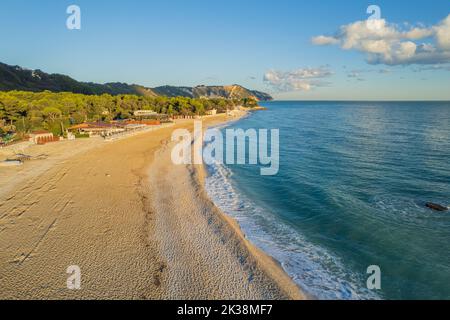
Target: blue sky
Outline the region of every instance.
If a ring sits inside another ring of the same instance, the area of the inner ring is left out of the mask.
[[[169,1],[39,0],[2,0],[0,12],[0,62],[51,72],[67,74],[80,81],[106,82],[117,81],[142,84],[148,86],[169,85],[230,84],[237,83],[250,88],[271,92],[278,99],[367,99],[371,100],[386,99],[450,99],[450,64],[444,59],[435,64],[428,64],[401,61],[387,67],[384,60],[375,65],[367,63],[368,53],[355,46],[351,49],[344,49],[338,44],[324,46],[312,44],[312,38],[320,35],[335,36],[340,27],[367,19],[366,9],[371,3],[381,7],[381,18],[405,31],[412,27],[403,23],[430,29],[436,26],[450,14],[450,2],[446,0],[420,1],[333,1],[257,1],[249,0],[207,1],[199,0]],[[81,9],[82,30],[67,30],[66,25],[66,7],[76,3]],[[434,41],[428,38],[418,39],[416,44]]]

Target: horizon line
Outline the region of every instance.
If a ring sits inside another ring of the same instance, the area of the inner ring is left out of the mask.
[[[274,99],[270,101],[259,101],[262,102],[450,102],[450,98],[449,100],[420,100],[414,99],[416,100],[394,99],[383,99],[379,100],[371,99],[365,100],[337,99]]]

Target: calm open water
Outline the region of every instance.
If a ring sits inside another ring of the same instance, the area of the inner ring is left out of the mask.
[[[214,202],[227,213],[237,219],[249,239],[259,247],[280,261],[287,272],[308,292],[320,298],[333,299],[450,299],[450,212],[435,212],[424,207],[425,202],[430,201],[450,206],[450,102],[271,102],[263,104],[270,110],[255,113],[246,118],[232,124],[228,128],[280,129],[280,170],[277,176],[261,176],[258,166],[217,164],[208,167],[207,189]],[[381,290],[367,290],[367,268],[370,264],[381,267]]]

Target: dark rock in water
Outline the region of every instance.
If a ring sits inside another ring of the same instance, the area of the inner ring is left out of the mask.
[[[441,205],[429,202],[427,204],[426,202],[426,207],[427,207],[433,210],[442,212],[444,211],[448,211],[448,208]]]

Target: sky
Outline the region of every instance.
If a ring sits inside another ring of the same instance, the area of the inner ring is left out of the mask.
[[[186,86],[239,84],[249,88],[271,93],[276,99],[299,100],[450,100],[450,4],[448,0],[418,1],[391,0],[387,1],[335,0],[310,1],[294,0],[230,0],[224,1],[208,0],[121,1],[91,0],[2,0],[0,6],[0,62],[48,72],[66,74],[80,81],[135,83],[151,87],[166,85]],[[70,5],[77,5],[81,11],[81,30],[67,29],[66,22],[70,15],[66,11]],[[369,5],[376,5],[380,10],[380,15],[375,11],[367,12]]]

